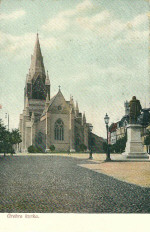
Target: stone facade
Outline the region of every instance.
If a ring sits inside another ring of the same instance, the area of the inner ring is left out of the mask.
[[[85,144],[88,150],[89,132],[89,125],[86,121],[85,114],[80,113],[78,103],[74,104],[73,96],[71,96],[69,101],[66,101],[59,87],[58,93],[54,97],[50,98],[50,82],[48,72],[45,75],[45,70],[38,35],[37,33],[37,37],[33,55],[31,57],[31,65],[27,76],[26,81],[24,92],[24,108],[23,112],[20,116],[19,129],[21,133],[22,141],[19,146],[19,151],[26,152],[29,146],[33,145],[40,148],[44,151],[49,151],[51,145],[54,145],[56,151],[72,151],[78,150],[80,145]]]
[[[126,134],[126,127],[129,121],[129,102],[127,101],[125,102],[124,103],[125,110],[125,114],[121,119],[121,120],[115,123],[112,123],[109,129],[110,133],[110,141],[112,145],[116,143],[117,141],[118,140],[123,138]]]

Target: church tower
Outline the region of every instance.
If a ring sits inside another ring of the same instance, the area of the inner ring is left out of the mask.
[[[20,119],[19,128],[22,138],[22,142],[20,145],[20,150],[25,151],[27,151],[27,148],[31,145],[35,144],[36,137],[38,132],[39,122],[40,124],[40,118],[45,108],[46,101],[46,97],[48,102],[50,99],[50,84],[49,75],[45,73],[45,69],[43,61],[43,58],[41,50],[40,45],[38,34],[37,33],[36,40],[36,41],[33,54],[31,57],[31,63],[29,71],[26,77],[26,79],[24,91],[24,108],[23,112],[20,116]]]
[[[28,97],[29,105],[29,109],[30,115],[31,117],[33,110],[36,118],[36,115],[39,119],[39,115],[40,117],[42,113],[44,108],[47,95],[48,95],[50,101],[50,82],[48,72],[48,70],[46,75],[45,70],[45,69],[43,61],[43,58],[40,46],[39,37],[37,33],[36,41],[34,49],[33,55],[31,55],[31,63],[30,67],[29,72],[27,75],[26,82],[24,90],[24,108],[26,105],[26,100]],[[36,104],[36,108],[34,107]],[[42,112],[39,113],[39,110],[40,111]],[[37,111],[38,108],[38,112],[35,111]]]
[[[45,69],[43,61],[43,57],[41,51],[38,34],[37,35],[34,51],[33,55],[31,57],[31,63],[30,67],[29,72],[27,75],[26,83],[25,88],[25,98],[28,97],[28,99],[35,99],[42,100],[46,100],[47,92],[49,96],[50,99],[50,83],[48,73],[48,71],[46,76],[45,72]]]

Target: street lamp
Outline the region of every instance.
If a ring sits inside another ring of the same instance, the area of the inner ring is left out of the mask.
[[[92,154],[92,131],[93,127],[92,124],[89,124],[89,146],[90,152],[89,159],[93,159]]]
[[[7,118],[8,120],[8,130],[9,132],[9,113],[5,113],[5,118]]]
[[[106,159],[105,161],[111,161],[110,156],[109,142],[108,139],[108,129],[109,119],[109,115],[108,117],[107,112],[104,118],[105,124],[106,124],[107,138],[107,146]]]

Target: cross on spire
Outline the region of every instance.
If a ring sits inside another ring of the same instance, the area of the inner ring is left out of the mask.
[[[61,87],[59,84],[58,88],[59,86],[59,92]]]

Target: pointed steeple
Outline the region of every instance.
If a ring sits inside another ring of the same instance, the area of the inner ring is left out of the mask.
[[[75,112],[76,110],[76,115],[78,115],[79,111],[78,102],[76,100],[76,107]]]
[[[37,32],[37,34],[36,41],[34,49],[34,55],[39,56],[37,57],[42,57],[41,48],[40,50],[39,36]]]
[[[73,97],[74,96],[70,95],[70,105],[73,106]]]
[[[50,102],[49,101],[49,96],[47,92],[46,103]]]
[[[30,107],[29,106],[28,97],[26,97],[26,108]]]
[[[34,75],[37,74],[37,75],[39,74],[43,76],[44,75],[45,77],[45,70],[43,62],[43,59],[40,46],[38,33],[37,32],[36,44],[35,42],[34,52],[32,56],[31,57],[31,62],[30,71],[31,77],[32,79]]]
[[[45,107],[48,108],[49,104],[49,96],[47,92],[46,102],[45,103]]]
[[[83,124],[87,123],[86,122],[86,118],[85,113],[84,111],[83,118]]]
[[[50,85],[50,81],[48,72],[47,70],[46,80],[45,81],[45,85]]]
[[[59,84],[58,89],[59,87],[58,92],[61,92],[61,86]]]
[[[31,121],[34,122],[35,117],[34,112],[35,111],[32,112]]]
[[[75,109],[74,100],[72,95],[70,95],[70,106],[74,111]]]

